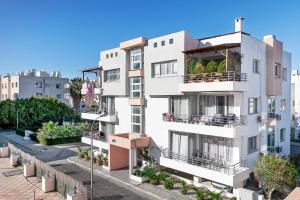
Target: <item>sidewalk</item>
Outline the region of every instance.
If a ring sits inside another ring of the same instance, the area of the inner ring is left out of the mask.
[[[164,199],[169,200],[179,200],[177,199],[186,200],[195,200],[197,196],[193,195],[183,195],[180,193],[180,189],[175,187],[173,190],[166,190],[162,185],[156,186],[146,183],[141,183],[141,184],[130,179],[129,178],[127,169],[123,170],[108,171],[95,164],[94,167],[94,174],[97,175],[101,176],[110,180],[118,184],[129,187],[139,192],[144,193],[148,195],[153,197],[153,199],[157,199],[162,200]],[[90,163],[91,162],[80,159],[76,156],[75,156],[67,158],[68,161],[88,170],[90,170]]]
[[[0,200],[33,200],[35,195],[35,199],[52,200],[64,200],[63,196],[55,192],[44,193],[41,189],[41,181],[36,177],[31,177],[26,179],[23,175],[23,171],[22,167],[15,168],[10,166],[9,162],[9,158],[0,158]]]

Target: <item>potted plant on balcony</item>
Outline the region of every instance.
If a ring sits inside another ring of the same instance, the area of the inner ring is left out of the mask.
[[[218,63],[214,60],[210,60],[207,64],[204,71],[206,72],[204,73],[208,73],[206,80],[207,81],[213,81],[212,73],[217,71],[218,65]]]
[[[194,57],[190,58],[190,59],[187,64],[187,72],[189,77],[188,82],[191,82],[198,81],[198,77],[197,75],[201,73],[203,73],[204,69],[201,63],[199,62],[197,57]]]
[[[217,68],[217,72],[215,74],[216,78],[217,77],[214,81],[218,82],[218,80],[219,82],[221,78],[226,69],[225,70],[226,66],[226,61],[224,58],[223,60],[219,62]]]

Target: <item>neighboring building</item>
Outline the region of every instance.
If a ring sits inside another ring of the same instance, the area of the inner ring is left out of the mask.
[[[129,167],[130,176],[135,168],[140,164],[140,149],[150,145],[149,149],[156,162],[162,166],[179,171],[195,182],[209,180],[216,185],[226,185],[230,190],[242,187],[252,172],[254,163],[260,154],[270,153],[286,156],[290,153],[290,95],[291,54],[283,50],[283,43],[277,40],[274,35],[265,36],[261,41],[242,31],[242,18],[237,18],[235,22],[235,32],[201,39],[193,39],[184,31],[149,39],[141,37],[120,43],[119,47],[100,52],[99,68],[85,70],[84,74],[90,72],[98,74],[96,81],[99,85],[90,86],[82,93],[90,97],[97,97],[93,104],[87,104],[86,108],[94,108],[98,104],[98,109],[88,109],[82,113],[82,118],[99,121],[99,127],[100,133],[94,143],[104,153],[108,153],[109,167],[112,170]],[[89,144],[91,139],[83,136],[82,141]]]
[[[299,139],[300,127],[300,85],[300,71],[298,70],[292,70],[291,83],[291,109],[292,123],[291,128],[292,126],[292,131],[291,135],[293,139]]]
[[[69,90],[64,87],[69,82],[69,78],[61,78],[60,72],[53,72],[49,74],[43,71],[37,71],[33,70],[26,72],[21,72],[15,75],[6,75],[0,77],[0,88],[1,86],[0,95],[0,100],[4,100],[9,99],[13,100],[18,98],[20,99],[25,98],[29,98],[33,96],[40,96],[53,97],[67,104],[69,103],[65,97]]]

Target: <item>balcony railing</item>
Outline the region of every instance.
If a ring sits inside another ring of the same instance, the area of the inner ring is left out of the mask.
[[[246,160],[242,160],[242,161],[235,164],[228,164],[228,162],[217,158],[215,157],[217,156],[200,154],[195,156],[191,155],[184,155],[170,151],[169,149],[165,148],[166,149],[162,149],[161,154],[164,158],[172,159],[187,163],[193,165],[225,173],[229,175],[235,175],[239,173],[244,170],[247,166],[247,164]]]
[[[94,140],[98,140],[103,142],[107,142],[107,137],[106,137],[104,132],[100,131],[93,131],[95,132],[90,133],[92,132],[88,132],[83,136],[91,139],[92,135]]]
[[[242,126],[247,124],[247,117],[245,116],[237,116],[234,114],[222,115],[218,114],[213,116],[201,115],[175,115],[171,113],[163,113],[162,115],[163,121],[174,122],[179,122],[191,124],[201,124],[211,126],[226,126],[230,127],[237,126]]]
[[[275,147],[267,147],[267,150],[262,152],[264,154],[280,154],[282,152],[283,148],[282,146],[275,146],[277,147],[273,146]]]
[[[100,110],[100,107],[96,105],[89,106],[85,105],[83,105],[82,108],[82,112],[87,113],[99,114],[104,116],[109,115],[116,115],[117,113],[117,111],[113,108],[108,109],[106,108],[101,108]]]
[[[209,82],[223,82],[234,81],[239,82],[246,81],[247,79],[246,73],[235,72],[227,71],[229,72],[216,73],[218,72],[208,73],[192,74],[184,76],[184,83],[190,83]]]

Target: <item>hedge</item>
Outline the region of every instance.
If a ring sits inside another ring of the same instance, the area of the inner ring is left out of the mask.
[[[36,137],[38,142],[44,145],[53,145],[69,143],[80,142],[81,140],[81,136],[66,137],[58,138],[47,138],[43,135],[39,135],[39,133]]]
[[[25,135],[25,130],[23,129],[16,129],[16,134],[17,134],[24,137]]]

